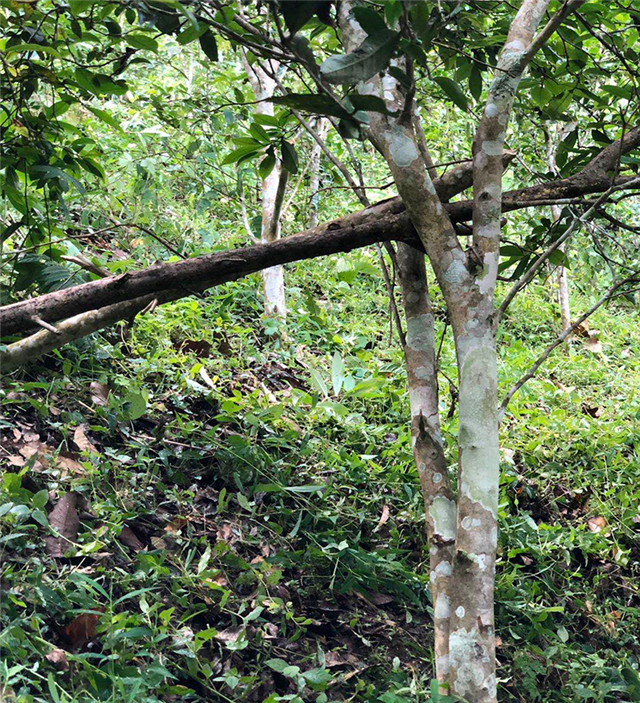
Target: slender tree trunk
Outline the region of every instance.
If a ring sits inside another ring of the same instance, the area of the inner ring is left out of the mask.
[[[456,527],[456,508],[450,482],[440,429],[437,375],[434,336],[434,317],[428,291],[424,254],[408,244],[399,243],[397,256],[398,278],[401,288],[406,321],[406,344],[404,348],[411,413],[411,436],[413,452],[420,480],[424,500],[428,540],[430,549],[430,580],[435,629],[434,646],[436,674],[444,693],[449,670],[449,624],[450,608],[449,587],[453,564]]]
[[[455,555],[447,593],[438,593],[434,611],[440,641],[447,627],[449,632],[448,657],[437,672],[438,679],[446,678],[453,693],[472,703],[492,703],[496,702],[494,593],[499,475],[497,369],[494,321],[494,296],[499,258],[504,138],[518,82],[529,60],[555,26],[552,20],[538,37],[533,37],[550,0],[524,0],[511,26],[473,143],[474,167],[473,245],[465,252],[461,249],[454,227],[432,182],[430,156],[415,124],[413,96],[387,72],[358,85],[359,92],[384,98],[392,116],[370,112],[370,137],[387,162],[399,192],[432,265],[447,304],[455,340],[459,378],[459,467],[456,529],[449,522],[446,533],[455,541]],[[351,13],[352,2],[343,2],[339,9],[339,21],[347,51],[355,51],[366,35]],[[429,515],[444,502],[431,496],[435,486],[423,482]],[[429,316],[420,318],[420,332],[426,340],[429,334]],[[429,436],[427,422],[421,419],[418,432]],[[411,76],[410,66],[405,65],[398,67]],[[423,463],[422,453],[415,458]]]
[[[309,214],[309,228],[317,227],[318,221],[318,214],[320,199],[319,191],[320,185],[320,171],[321,155],[322,151],[319,143],[314,141],[311,154],[310,173],[310,188],[311,196]],[[315,129],[320,139],[324,140],[328,131],[329,124],[327,120],[320,117],[316,119]]]
[[[571,327],[571,320],[569,290],[567,271],[565,267],[561,265],[556,268],[556,277],[558,286],[557,295],[561,316],[562,332],[567,332]],[[557,174],[556,155],[556,146],[551,129],[545,130],[545,134],[547,153],[547,164],[550,170],[553,174]],[[559,205],[551,205],[551,210],[553,221],[557,221],[561,218],[562,209]],[[562,252],[566,251],[566,244],[564,244],[559,248]],[[571,337],[567,335],[567,343]]]
[[[262,222],[261,231],[261,239],[263,243],[270,243],[280,239],[280,219],[286,183],[279,158],[271,172],[262,182],[261,193]],[[262,271],[265,314],[270,317],[286,318],[286,307],[283,266],[273,266]],[[256,63],[251,65],[243,52],[243,63],[256,101],[255,110],[257,114],[274,115],[273,103],[267,101],[275,94],[275,81]],[[270,60],[270,73],[278,72],[277,62]]]

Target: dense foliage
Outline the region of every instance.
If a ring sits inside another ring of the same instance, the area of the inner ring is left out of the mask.
[[[433,684],[428,563],[422,496],[411,452],[406,376],[376,249],[286,267],[287,327],[263,315],[257,275],[172,303],[66,347],[2,379],[0,545],[2,555],[0,700],[21,702],[346,701],[397,703],[446,700]],[[405,16],[400,2],[367,3],[359,17],[370,38],[361,61],[341,54],[330,1],[285,3],[271,25],[263,5],[245,4],[247,26],[234,20],[235,3],[70,0],[66,3],[1,0],[2,304],[117,273],[252,243],[260,234],[260,181],[280,158],[289,176],[283,219],[285,236],[307,227],[312,198],[320,196],[320,222],[343,216],[361,206],[338,167],[323,156],[319,193],[311,192],[308,162],[314,143],[294,112],[335,118],[326,144],[363,182],[371,202],[393,194],[384,162],[362,138],[367,111],[384,109],[350,90],[350,84],[385,67],[400,51],[415,59],[418,102],[433,157],[444,171],[471,154],[472,127],[513,11],[503,3],[415,3]],[[640,338],[636,292],[630,289],[596,312],[513,401],[501,430],[500,538],[497,583],[498,676],[502,701],[625,703],[640,700],[640,403]],[[505,189],[552,179],[542,130],[557,136],[557,176],[571,176],[637,121],[639,20],[631,3],[588,2],[547,44],[524,81],[508,146],[518,154],[505,175]],[[575,314],[587,309],[607,286],[638,267],[638,198],[618,193],[615,202],[554,256],[508,311],[501,333],[500,380],[504,394],[558,334],[554,266],[568,266]],[[584,203],[573,200],[555,223],[547,209],[519,210],[508,217],[501,251],[500,294],[568,227]],[[336,93],[309,90],[309,76],[284,60],[274,117],[257,116],[240,55],[241,43],[255,43],[251,61],[286,50],[321,69]],[[434,292],[444,442],[452,471],[457,463],[457,370],[449,323],[442,299]],[[619,173],[636,174],[638,152],[621,157]],[[72,504],[79,523],[66,541],[64,511]],[[411,42],[392,28],[408,22]]]

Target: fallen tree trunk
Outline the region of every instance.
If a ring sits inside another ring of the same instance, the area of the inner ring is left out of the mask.
[[[2,336],[28,334],[41,321],[50,324],[92,310],[151,295],[158,297],[170,290],[177,291],[174,300],[276,265],[348,251],[384,241],[400,240],[422,248],[409,217],[400,198],[394,197],[339,219],[276,242],[225,251],[168,264],[158,264],[149,268],[83,284],[5,306],[0,308],[0,332]],[[506,212],[547,203],[551,200],[577,197],[606,190],[613,182],[608,172],[614,168],[620,156],[640,145],[640,127],[636,127],[597,155],[582,171],[572,177],[504,193],[501,207]],[[466,162],[434,182],[439,198],[444,202],[469,187],[471,180],[470,162]],[[472,200],[445,204],[451,220],[458,223],[468,220],[472,217]],[[618,177],[614,182],[622,185],[635,180],[631,177]],[[512,159],[514,154],[508,154],[506,160]]]

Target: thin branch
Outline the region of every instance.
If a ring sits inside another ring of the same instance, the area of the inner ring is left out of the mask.
[[[586,2],[586,0],[568,0],[547,23],[543,29],[536,35],[529,49],[525,55],[525,65],[530,62],[533,57],[555,32],[567,16],[574,12]]]
[[[598,309],[611,298],[615,296],[616,291],[622,286],[630,282],[637,280],[640,275],[640,270],[634,271],[634,273],[610,287],[604,295],[566,330],[555,339],[553,343],[548,346],[526,373],[518,382],[514,384],[505,397],[499,409],[499,419],[502,420],[507,407],[510,401],[513,397],[536,373],[540,367],[555,349],[587,319]]]
[[[542,254],[536,260],[528,270],[513,286],[503,301],[496,315],[494,324],[497,325],[507,309],[519,291],[531,281],[535,276],[540,268],[559,247],[575,232],[579,225],[584,224],[603,202],[614,192],[625,186],[612,186],[599,197],[596,201],[583,215],[575,217],[572,223],[562,235]],[[640,177],[636,180],[640,184]]]

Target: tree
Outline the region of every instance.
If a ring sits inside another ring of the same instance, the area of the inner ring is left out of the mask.
[[[499,467],[499,423],[512,396],[574,327],[568,327],[500,403],[498,396],[497,332],[514,298],[588,218],[599,214],[614,193],[638,187],[637,164],[626,157],[640,145],[640,129],[630,117],[609,110],[609,94],[628,104],[637,91],[637,74],[629,58],[635,49],[621,43],[619,32],[602,42],[597,27],[628,27],[630,7],[588,6],[581,1],[522,0],[516,13],[501,4],[480,10],[476,5],[385,2],[384,13],[364,3],[341,2],[334,18],[327,2],[285,3],[240,14],[215,2],[189,7],[202,36],[214,31],[256,58],[288,65],[286,93],[271,100],[296,112],[334,118],[342,137],[368,139],[385,162],[400,196],[287,240],[166,264],[19,302],[0,309],[5,334],[43,326],[36,336],[8,348],[5,359],[24,358],[24,348],[49,348],[57,333],[67,342],[78,328],[82,334],[146,308],[267,267],[383,241],[398,240],[398,250],[390,249],[402,291],[406,328],[405,351],[412,418],[412,443],[423,490],[429,537],[435,629],[435,669],[442,693],[451,692],[472,703],[496,701],[495,640],[493,597],[496,553]],[[510,158],[504,144],[524,140],[518,129],[509,132],[511,116],[532,114],[537,139],[544,149],[544,123],[552,116],[564,120],[570,107],[581,124],[588,124],[595,112],[599,145],[574,143],[575,152],[564,152],[559,178],[503,192],[503,171]],[[459,423],[457,450],[448,456],[440,436],[436,352],[424,254],[446,305],[457,354]],[[470,161],[440,176],[419,113],[443,98],[460,110],[473,134]],[[503,213],[558,204],[568,206],[552,226],[531,225],[532,236],[503,259]],[[628,275],[613,284],[574,326],[639,276],[637,262]],[[626,81],[599,94],[600,57],[608,70],[623,71]],[[498,280],[513,266],[512,284],[500,304],[495,303]],[[325,22],[334,24],[342,47],[324,30]],[[473,199],[449,202],[471,186]],[[457,460],[458,474],[450,476],[448,466]],[[469,236],[472,244],[465,250],[459,238]],[[474,102],[460,84],[465,77]],[[315,57],[321,52],[327,57],[319,67]],[[493,74],[486,90],[482,75]],[[156,17],[175,14],[163,8]],[[472,218],[472,230],[460,224]]]
[[[262,213],[261,238],[264,243],[274,242],[280,238],[281,218],[288,173],[282,166],[281,160],[273,154],[268,154],[265,158],[267,165],[262,171],[261,205]],[[272,117],[274,113],[273,104],[270,100],[274,96],[275,82],[258,63],[251,64],[243,52],[243,63],[256,101],[255,110],[257,115]],[[282,266],[274,266],[262,271],[265,312],[267,316],[286,318],[286,310],[284,276]],[[269,67],[272,73],[277,72],[279,67],[277,62],[270,61]]]

